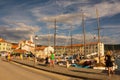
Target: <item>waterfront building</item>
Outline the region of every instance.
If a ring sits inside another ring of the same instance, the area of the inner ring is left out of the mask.
[[[16,48],[18,51],[22,51],[20,50],[24,51],[24,50],[29,53],[30,52],[31,52],[37,56],[35,57],[43,57],[44,53],[43,55],[44,51],[43,53],[45,47],[47,46],[40,46],[34,43],[36,42],[34,41],[32,36],[30,36],[30,40],[22,40],[18,43],[18,47]]]
[[[35,51],[35,44],[33,42],[26,40],[22,40],[24,41],[20,41],[18,44],[18,48],[24,50],[29,51],[33,51],[31,52]]]
[[[93,42],[85,44],[85,48],[83,44],[74,44],[71,46],[72,45],[68,46],[57,46],[55,52],[56,50],[56,53],[64,54],[65,53],[69,55],[76,54],[76,53],[82,55],[84,55],[84,52],[87,56],[88,54],[97,53],[98,54],[99,52],[100,56],[104,56],[104,45],[101,41],[100,43],[96,42]]]
[[[46,55],[44,53],[44,48],[45,50],[46,46],[40,46],[38,44],[35,50],[36,52],[36,56],[40,58],[45,58]]]
[[[11,52],[12,44],[9,42],[8,42],[5,40],[1,38],[0,39],[0,52]]]
[[[34,43],[32,38],[30,36],[30,40],[23,40],[18,43],[18,48],[16,49],[20,49],[25,50],[29,52],[31,51],[32,52],[36,51],[35,50],[35,43]]]

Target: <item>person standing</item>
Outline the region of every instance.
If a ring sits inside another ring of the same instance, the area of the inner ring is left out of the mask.
[[[49,52],[51,53],[50,58],[50,66],[53,66],[54,68],[54,64],[55,56],[53,52]]]
[[[70,66],[69,62],[70,61],[66,60],[66,67],[69,68]]]
[[[111,72],[113,74],[114,73],[113,70],[113,62],[112,58],[113,58],[111,51],[108,51],[106,55],[105,56],[105,63],[108,70],[108,74],[110,77]]]
[[[48,67],[50,63],[50,59],[48,55],[45,59],[45,63]]]
[[[7,60],[10,61],[11,60],[11,56],[9,51],[8,54]]]

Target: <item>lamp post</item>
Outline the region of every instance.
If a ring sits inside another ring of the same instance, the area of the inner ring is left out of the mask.
[[[38,40],[38,36],[36,34],[35,39],[35,51],[34,56],[35,54],[34,59],[34,66],[35,66],[37,61],[36,56],[36,49],[37,47],[36,40]]]

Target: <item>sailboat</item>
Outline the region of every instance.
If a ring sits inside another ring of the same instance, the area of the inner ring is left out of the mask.
[[[93,65],[93,69],[97,69],[106,70],[107,68],[105,66],[105,56],[101,56],[100,53],[100,49],[99,47],[98,54],[98,59],[99,63],[94,66]],[[100,23],[99,18],[98,11],[96,7],[97,22],[97,24],[98,30],[97,28],[98,32],[98,43],[100,43],[100,28],[101,30],[100,26],[99,21]],[[114,62],[113,64],[113,70],[117,69],[118,68],[116,64]],[[100,45],[99,46],[100,48]]]

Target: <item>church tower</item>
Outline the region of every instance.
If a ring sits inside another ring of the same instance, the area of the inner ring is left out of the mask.
[[[33,36],[31,34],[30,39],[30,40],[33,44]]]

